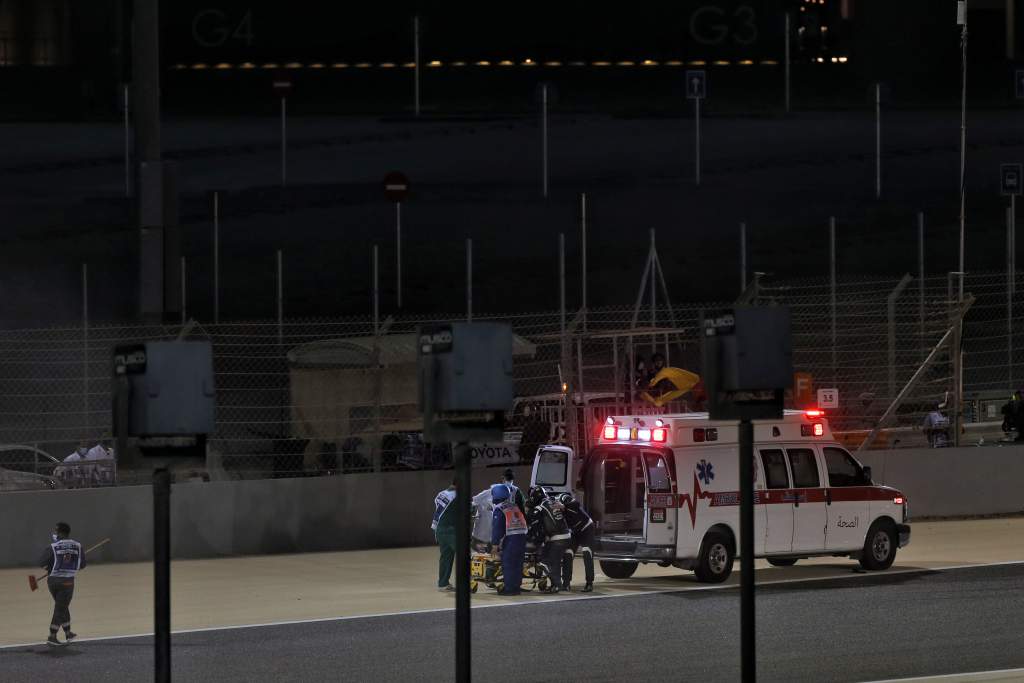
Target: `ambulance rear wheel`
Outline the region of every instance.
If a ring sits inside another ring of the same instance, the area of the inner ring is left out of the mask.
[[[713,531],[706,535],[702,544],[694,572],[698,581],[709,583],[719,583],[725,581],[731,573],[735,554],[731,540],[725,533]]]
[[[868,570],[884,570],[889,568],[894,562],[898,544],[895,526],[892,522],[885,520],[879,520],[870,527],[865,540],[865,544],[859,559],[861,566]]]
[[[603,560],[599,562],[601,570],[607,577],[615,579],[626,579],[631,577],[636,571],[638,567],[638,562],[632,561],[605,561]]]
[[[787,567],[795,565],[797,561],[797,558],[767,558],[768,563],[773,566],[778,567]]]

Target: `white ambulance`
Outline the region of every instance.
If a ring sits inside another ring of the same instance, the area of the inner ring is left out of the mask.
[[[542,446],[536,454],[531,483],[556,492],[572,491],[594,519],[597,531],[594,551],[604,573],[611,578],[629,578],[642,561],[694,571],[699,581],[722,582],[730,575],[739,543],[738,423],[710,420],[706,412],[658,416],[612,416],[602,427],[598,443],[583,459],[574,459],[571,449],[563,446]],[[822,411],[787,411],[781,420],[754,421],[755,554],[776,566],[787,566],[810,556],[835,556],[856,558],[865,569],[878,570],[892,566],[897,549],[910,541],[906,498],[900,491],[872,483],[870,468],[863,466],[834,440]]]

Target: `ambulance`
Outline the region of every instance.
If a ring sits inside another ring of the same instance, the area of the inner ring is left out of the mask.
[[[669,415],[610,416],[601,427],[598,442],[584,458],[574,460],[571,448],[553,445],[538,448],[530,483],[556,493],[571,492],[579,498],[596,524],[595,554],[604,573],[611,578],[629,578],[643,562],[692,570],[699,581],[717,583],[729,578],[739,543],[738,423],[710,420],[706,412]],[[786,411],[782,419],[754,421],[755,554],[775,566],[791,566],[801,559],[817,556],[850,557],[869,570],[884,570],[892,565],[898,548],[910,543],[907,499],[899,490],[873,484],[870,468],[862,465],[833,438],[827,419],[820,410]]]

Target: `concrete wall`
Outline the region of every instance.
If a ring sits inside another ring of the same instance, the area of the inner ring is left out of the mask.
[[[172,555],[177,558],[197,558],[236,555],[346,550],[434,543],[430,525],[433,496],[451,481],[450,470],[293,479],[177,484],[172,493]],[[140,561],[151,559],[152,497],[148,485],[110,489],[0,493],[0,516],[5,531],[0,536],[0,567],[32,565],[45,546],[54,523],[60,519],[72,524],[74,536],[86,545],[108,536],[113,540],[90,557],[102,561]],[[880,451],[859,454],[859,460],[872,467],[875,481],[896,487],[907,495],[912,518],[1024,512],[1024,446]],[[501,468],[474,469],[473,493],[500,477]],[[529,467],[516,468],[519,483],[528,483]]]
[[[874,481],[898,488],[908,497],[911,518],[1014,513],[1024,511],[1024,445],[998,447],[971,447],[955,449],[913,449],[871,452],[855,454],[862,463],[871,466]]]
[[[178,484],[173,487],[171,499],[172,556],[176,558],[201,558],[223,556],[344,550],[430,544],[435,542],[430,528],[435,494],[451,483],[452,471],[428,471],[312,478]],[[0,567],[33,565],[46,546],[55,522],[66,521],[72,526],[73,536],[87,546],[107,536],[113,540],[88,557],[100,561],[144,561],[152,558],[152,498],[150,486],[127,486],[119,488],[0,493],[0,519],[4,522],[0,540]],[[483,468],[473,470],[474,494],[499,478],[503,468]],[[516,467],[518,480],[528,485],[529,467]]]

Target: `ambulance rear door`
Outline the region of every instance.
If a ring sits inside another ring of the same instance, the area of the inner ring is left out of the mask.
[[[649,546],[674,546],[676,542],[677,516],[678,510],[675,493],[674,458],[670,450],[662,450],[645,449],[641,452],[646,486],[646,495],[644,499],[644,543]]]
[[[557,445],[544,445],[539,447],[534,460],[531,478],[531,486],[541,486],[553,493],[572,493],[572,469],[573,451],[569,447]]]

